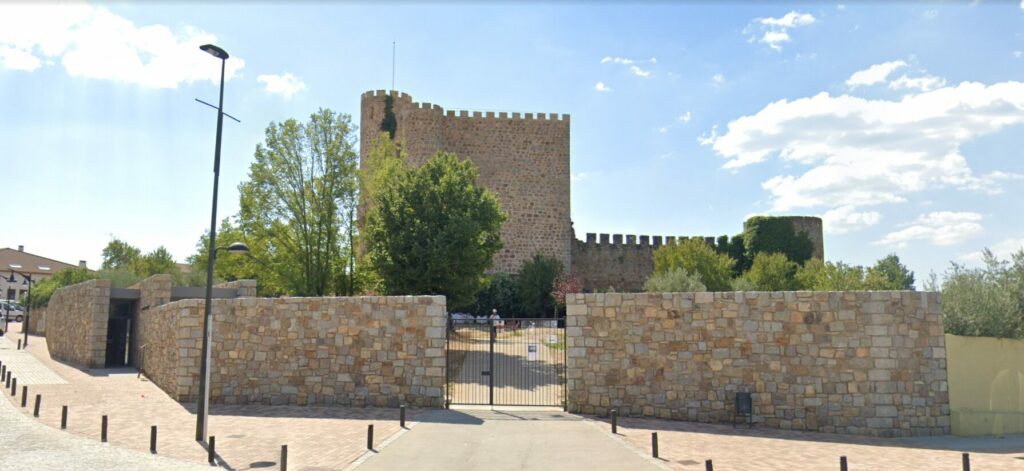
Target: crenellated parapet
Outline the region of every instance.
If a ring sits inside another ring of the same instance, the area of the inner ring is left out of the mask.
[[[386,97],[391,94],[396,108],[433,111],[446,118],[466,118],[473,119],[526,121],[557,122],[570,122],[570,114],[549,113],[539,112],[534,113],[516,112],[505,112],[445,109],[438,105],[425,102],[416,102],[411,95],[397,91],[377,90],[362,93],[363,100]]]
[[[663,236],[611,234],[603,233],[587,233],[585,241],[577,240],[574,242],[588,248],[607,249],[625,248],[646,247],[655,248],[665,245],[673,245],[692,238],[700,239],[714,247],[716,243],[716,237],[696,236]]]

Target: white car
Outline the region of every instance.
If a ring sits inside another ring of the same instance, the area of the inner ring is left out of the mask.
[[[0,300],[0,321],[7,321],[22,322],[25,317],[25,309],[19,304],[5,300]]]

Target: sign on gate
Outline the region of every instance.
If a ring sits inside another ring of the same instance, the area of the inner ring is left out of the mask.
[[[536,361],[537,359],[537,344],[533,343],[534,344],[528,344],[528,360],[531,361]]]

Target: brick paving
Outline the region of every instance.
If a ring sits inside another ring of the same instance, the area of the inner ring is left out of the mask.
[[[719,424],[705,424],[641,418],[618,418],[618,433],[623,440],[647,454],[651,453],[651,433],[658,432],[659,457],[674,470],[705,470],[705,460],[712,459],[715,470],[816,470],[839,469],[839,457],[845,455],[851,470],[915,471],[920,470],[961,470],[961,452],[970,451],[971,470],[1024,470],[1024,436],[1012,436],[1005,439],[943,436],[902,439],[888,439],[831,434],[744,427]],[[595,425],[610,432],[609,420],[595,418]]]
[[[178,404],[145,378],[137,378],[134,370],[124,369],[83,371],[49,358],[44,337],[31,337],[28,351],[16,352],[12,355],[30,355],[44,368],[65,381],[61,384],[29,384],[29,407],[21,408],[21,373],[15,366],[14,375],[19,378],[17,397],[11,397],[8,390],[3,396],[30,418],[35,394],[42,394],[41,414],[37,421],[59,429],[62,404],[69,406],[68,432],[99,441],[101,416],[109,415],[109,442],[115,446],[148,452],[150,425],[158,425],[158,451],[160,455],[198,463],[207,462],[207,450],[194,440],[195,428],[194,404]],[[289,469],[299,470],[343,469],[365,452],[367,425],[374,424],[375,442],[379,443],[400,430],[397,409],[285,406],[229,406],[213,405],[208,429],[215,437],[219,465],[235,469],[277,468],[281,445],[287,444],[289,449]],[[411,423],[420,411],[409,409],[407,417]],[[11,355],[7,348],[0,355]],[[10,341],[0,337],[1,345]],[[32,363],[22,358],[22,364]]]

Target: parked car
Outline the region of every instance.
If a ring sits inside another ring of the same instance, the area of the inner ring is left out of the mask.
[[[7,321],[22,322],[25,317],[25,308],[19,304],[14,302],[9,302],[6,300],[0,300],[0,321]]]

